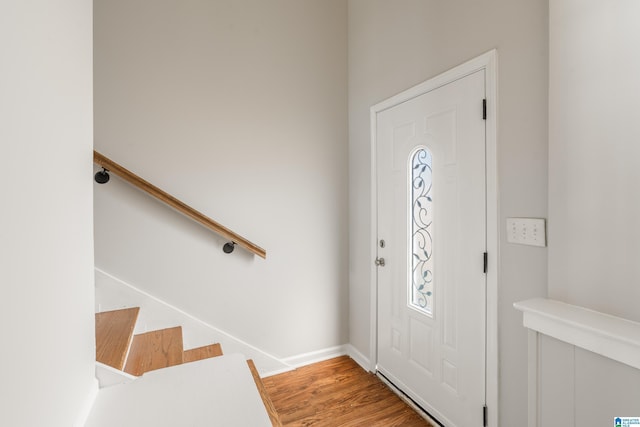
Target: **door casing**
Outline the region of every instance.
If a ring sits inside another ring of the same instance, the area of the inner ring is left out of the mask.
[[[486,127],[486,169],[487,245],[488,257],[486,301],[486,382],[487,426],[498,427],[498,294],[499,272],[499,212],[497,184],[497,51],[494,49],[426,81],[372,106],[370,110],[371,138],[371,172],[370,189],[371,193],[370,268],[371,277],[370,290],[370,334],[369,369],[375,373],[377,366],[377,271],[374,262],[377,255],[377,155],[376,151],[377,113],[423,94],[480,70],[485,70],[485,85],[487,104]]]

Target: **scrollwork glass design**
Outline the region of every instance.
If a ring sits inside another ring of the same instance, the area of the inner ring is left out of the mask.
[[[428,150],[421,148],[414,152],[411,158],[410,187],[410,217],[411,224],[410,263],[412,271],[409,288],[409,302],[412,307],[430,316],[433,312],[433,241],[432,237],[433,225],[432,172],[432,155]]]

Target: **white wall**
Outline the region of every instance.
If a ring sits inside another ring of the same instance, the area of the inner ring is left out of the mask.
[[[159,1],[99,0],[95,2],[95,127],[96,149],[267,250],[267,260],[251,256],[238,247],[233,255],[222,254],[224,241],[116,180],[95,189],[96,266],[259,348],[282,358],[347,343],[348,339],[347,126],[347,9],[345,0],[275,0]]]
[[[550,3],[550,46],[549,213],[550,228],[549,263],[549,297],[634,320],[640,321],[637,303],[640,299],[640,224],[639,184],[640,180],[640,53],[640,3],[632,0],[601,1],[559,0]]]
[[[0,359],[0,424],[8,426],[72,426],[81,415],[97,387],[94,374],[95,362],[93,299],[93,257],[91,164],[92,134],[92,4],[83,0],[32,0],[15,2],[3,2],[0,13],[0,140],[2,163],[0,170],[0,194],[2,198],[0,214],[0,325],[3,343]]]
[[[349,0],[349,92],[350,290],[350,341],[363,354],[369,354],[369,315],[370,264],[370,158],[369,106],[494,48],[498,49],[498,144],[500,216],[500,230],[504,228],[507,216],[547,217],[547,58],[548,4],[542,0],[495,0],[479,2],[470,0],[434,1],[412,0]],[[521,317],[512,307],[512,302],[546,294],[547,254],[545,249],[507,244],[503,235],[500,247],[499,298],[500,426],[526,425],[527,411],[527,372],[526,331],[522,328]],[[490,417],[494,420],[495,414],[489,407]]]
[[[549,178],[549,297],[637,321],[640,317],[637,307],[640,296],[640,243],[640,201],[638,194],[640,179],[640,120],[640,54],[640,3],[632,0],[601,1],[595,0],[555,0],[550,3]],[[548,339],[540,354],[541,378],[541,426],[552,419],[563,425],[607,425],[616,416],[639,414],[640,374],[637,370]]]

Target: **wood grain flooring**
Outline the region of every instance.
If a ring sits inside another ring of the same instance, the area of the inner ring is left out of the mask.
[[[343,356],[263,379],[263,383],[273,402],[283,426],[352,427],[363,426],[396,427],[434,427],[404,402],[373,374],[367,372],[347,356]]]

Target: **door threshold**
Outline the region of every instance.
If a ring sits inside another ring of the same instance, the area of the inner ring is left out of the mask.
[[[376,370],[376,376],[392,390],[395,394],[415,411],[423,418],[435,426],[446,427],[436,419],[427,411],[423,408],[410,397],[407,395],[380,372],[381,371]]]

